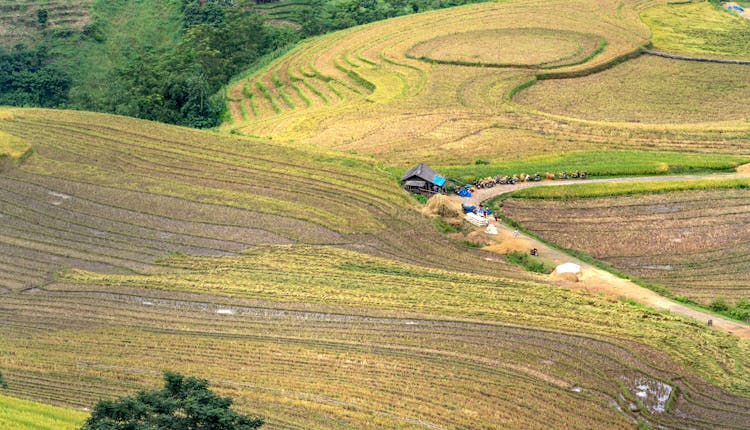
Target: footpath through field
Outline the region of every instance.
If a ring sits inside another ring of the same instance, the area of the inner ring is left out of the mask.
[[[564,253],[550,247],[538,240],[519,232],[513,231],[511,227],[499,223],[493,222],[499,233],[495,236],[486,235],[491,240],[497,243],[492,247],[504,253],[515,250],[527,252],[533,248],[537,249],[542,260],[555,264],[570,262],[581,265],[582,275],[578,283],[550,277],[550,282],[568,288],[581,290],[634,300],[639,303],[657,309],[667,310],[673,313],[695,319],[705,323],[711,320],[713,327],[750,340],[750,326],[682,305],[628,280],[620,278],[608,272],[590,265]],[[501,185],[476,191],[471,198],[451,197],[459,202],[478,205],[493,197],[521,189],[540,186],[557,186],[578,183],[616,183],[706,179],[713,178],[718,179],[743,178],[750,177],[750,173],[744,165],[737,173],[705,175],[685,175],[611,178],[579,180],[563,180],[520,183],[513,185]]]

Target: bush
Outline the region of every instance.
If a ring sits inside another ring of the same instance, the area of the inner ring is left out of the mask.
[[[420,203],[423,204],[425,204],[426,203],[428,199],[426,196],[419,194],[414,193],[410,193],[411,196]]]
[[[432,223],[436,230],[441,233],[454,233],[462,231],[460,225],[456,225],[446,222],[443,218],[439,217],[432,218]]]
[[[532,272],[548,274],[554,270],[554,266],[524,252],[514,251],[505,255],[506,260],[513,264],[521,266],[526,270]]]
[[[131,397],[127,397],[112,401],[103,400],[96,404],[91,415],[81,430],[150,429],[171,430],[194,429],[249,430],[261,427],[265,421],[260,418],[252,418],[238,413],[231,409],[232,399],[219,396],[208,389],[208,382],[203,379],[183,376],[177,373],[164,372],[165,387],[161,390],[142,391]]]
[[[709,306],[710,309],[716,312],[724,312],[728,311],[730,307],[729,306],[724,300],[720,299],[714,299]]]

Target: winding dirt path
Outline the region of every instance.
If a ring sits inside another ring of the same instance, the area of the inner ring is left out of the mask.
[[[570,281],[549,276],[548,281],[565,288],[581,290],[634,300],[644,305],[657,309],[667,310],[673,313],[692,318],[707,324],[711,319],[713,327],[746,339],[750,339],[750,326],[718,316],[682,305],[641,286],[583,262],[558,250],[551,248],[538,240],[519,232],[513,231],[511,227],[493,221],[498,231],[497,236],[483,235],[495,243],[485,249],[503,254],[515,250],[527,252],[533,248],[538,249],[540,259],[556,265],[570,261],[581,266],[582,274],[578,282]],[[486,189],[477,190],[471,198],[451,197],[456,201],[478,205],[493,197],[520,189],[541,186],[557,186],[575,183],[615,183],[681,180],[744,178],[750,177],[750,164],[737,169],[737,173],[705,175],[685,175],[613,178],[578,180],[529,182],[512,185],[501,185]]]

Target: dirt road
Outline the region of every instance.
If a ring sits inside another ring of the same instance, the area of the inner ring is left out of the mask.
[[[539,241],[520,232],[515,232],[509,227],[499,223],[493,222],[499,232],[497,236],[484,235],[496,243],[486,249],[502,253],[515,250],[526,252],[533,248],[537,248],[540,258],[556,265],[567,262],[579,264],[582,268],[582,274],[578,282],[549,278],[550,282],[566,288],[582,290],[635,300],[640,303],[656,309],[662,309],[706,323],[711,320],[714,328],[725,331],[750,340],[750,326],[691,308],[670,300],[648,289],[590,265],[550,247]],[[750,169],[745,166],[738,168],[738,173],[707,175],[683,175],[648,177],[615,178],[557,181],[545,181],[496,186],[492,188],[478,190],[469,198],[451,197],[462,203],[480,204],[492,197],[524,188],[539,186],[556,186],[582,182],[589,183],[614,183],[717,178],[731,178],[750,177]]]

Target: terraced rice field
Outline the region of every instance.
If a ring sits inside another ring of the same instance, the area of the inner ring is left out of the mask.
[[[650,283],[665,287],[674,295],[687,297],[702,304],[708,304],[717,299],[721,299],[731,304],[750,297],[750,190],[742,189],[699,190],[628,196],[553,200],[512,198],[504,202],[503,212],[543,238],[567,248],[583,250],[625,272],[639,277]]]
[[[609,2],[594,0],[532,2],[515,0],[465,6],[393,19],[314,38],[228,88],[232,121],[223,125],[223,129],[280,140],[290,140],[368,154],[401,168],[423,160],[439,165],[467,165],[478,159],[493,161],[555,153],[609,149],[750,155],[749,127],[743,113],[747,97],[744,68],[737,66],[715,66],[646,58],[629,62],[602,73],[581,77],[633,53],[649,42],[651,30],[639,17],[666,2]],[[534,81],[534,76],[552,73],[572,78]],[[664,70],[680,70],[678,77],[664,76]],[[587,100],[577,105],[576,96],[587,95]],[[582,86],[595,88],[582,92]]]
[[[603,49],[605,40],[590,34],[583,34],[576,32],[544,29],[513,28],[509,29],[469,31],[441,36],[417,44],[406,53],[407,57],[439,63],[483,67],[530,67],[549,68],[560,67],[580,61],[596,52],[599,46]]]
[[[572,79],[544,80],[518,94],[514,100],[521,104],[560,115],[604,121],[663,123],[692,123],[730,121],[748,121],[747,113],[743,107],[750,103],[750,85],[745,78],[750,70],[750,66],[670,60],[652,56],[644,56],[598,74]]]
[[[1,365],[13,395],[80,406],[98,399],[131,392],[139,386],[159,385],[159,371],[168,368],[209,378],[218,391],[234,397],[240,409],[259,413],[268,418],[268,428],[415,428],[452,429],[471,423],[471,428],[626,428],[640,421],[680,428],[745,428],[750,407],[747,399],[730,393],[747,393],[749,343],[670,315],[537,283],[429,269],[329,247],[274,246],[253,248],[239,257],[176,256],[159,262],[159,274],[140,276],[105,275],[78,271],[67,272],[42,291],[0,295],[4,309]],[[704,381],[708,376],[723,390]],[[631,412],[631,403],[641,408],[641,412]]]
[[[446,61],[461,60],[455,52],[467,51],[480,62],[514,62],[539,51],[537,42],[551,39],[565,41],[566,49],[557,52],[551,47],[527,62],[553,66],[584,59],[583,64],[561,67],[555,70],[580,70],[604,63],[648,42],[648,28],[639,21],[637,11],[643,4],[628,3],[618,9],[612,2],[582,0],[574,2],[507,2],[472,5],[398,18],[342,31],[309,40],[264,68],[239,81],[228,90],[233,119],[224,128],[277,139],[310,142],[328,147],[375,154],[381,159],[406,164],[419,159],[449,159],[453,162],[471,160],[479,154],[494,156],[519,151],[525,153],[538,151],[543,141],[547,150],[571,148],[570,142],[560,140],[555,142],[525,125],[527,118],[518,116],[504,101],[504,95],[531,76],[533,71],[527,68],[491,68],[443,64],[406,57],[450,38],[451,44],[435,55]],[[496,53],[492,41],[497,33],[525,41],[523,45],[505,44],[502,52]],[[591,148],[597,142],[578,140],[577,149]],[[600,53],[596,48],[603,38],[607,44]],[[478,46],[468,43],[477,37],[484,42]],[[466,33],[465,22],[471,22],[471,33]],[[546,16],[554,16],[555,20],[539,20]],[[535,127],[544,124],[534,119]]]
[[[38,24],[37,11],[45,8],[48,12],[48,28],[54,31],[69,30],[80,31],[86,23],[90,22],[91,18],[89,8],[93,0],[1,0],[0,5],[0,39],[4,48],[11,48],[19,43],[30,44],[40,40],[42,35],[42,27]]]
[[[49,282],[58,269],[69,267],[126,273],[148,271],[148,263],[169,253],[216,255],[232,254],[253,245],[306,243],[358,248],[371,253],[433,265],[459,266],[471,256],[441,262],[445,246],[462,256],[461,247],[438,235],[426,220],[410,209],[410,198],[370,160],[311,149],[305,150],[111,116],[74,112],[5,109],[0,132],[33,146],[33,154],[18,166],[7,162],[0,173],[0,217],[0,291],[31,288]],[[490,264],[479,263],[478,271],[490,271]]]

